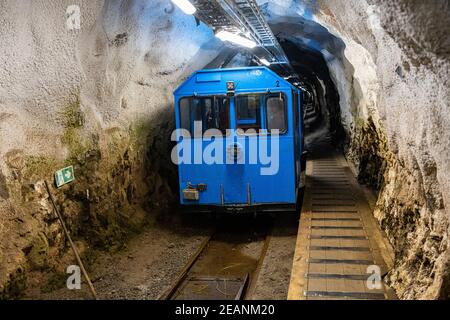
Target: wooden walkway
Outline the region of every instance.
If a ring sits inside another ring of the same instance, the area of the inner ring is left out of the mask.
[[[395,299],[395,295],[383,283],[381,288],[372,288],[383,281],[377,281],[377,270],[384,276],[392,264],[392,259],[387,242],[383,238],[377,223],[374,218],[363,190],[356,180],[344,157],[337,154],[318,157],[307,162],[307,181],[294,260],[288,299],[292,300],[357,299]]]

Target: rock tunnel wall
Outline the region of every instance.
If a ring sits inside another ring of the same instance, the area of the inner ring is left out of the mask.
[[[174,127],[172,91],[192,72],[203,67],[217,56],[222,46],[206,26],[196,24],[195,19],[184,15],[167,1],[87,1],[30,1],[12,1],[0,1],[0,149],[0,297],[16,297],[25,287],[31,271],[44,269],[62,273],[72,262],[66,240],[49,204],[43,181],[53,181],[53,171],[68,165],[75,166],[76,182],[55,193],[58,205],[75,239],[83,239],[79,246],[86,256],[93,245],[109,250],[120,247],[129,230],[138,230],[146,221],[148,211],[156,212],[174,202],[175,173],[170,160],[170,136]],[[77,21],[78,8],[81,17]]]
[[[347,156],[355,165],[361,182],[369,184],[378,191],[378,200],[374,214],[395,250],[395,266],[386,279],[395,289],[400,298],[408,299],[420,298],[424,299],[449,298],[449,232],[450,178],[448,174],[450,165],[449,106],[449,83],[450,43],[445,31],[450,21],[450,7],[448,1],[416,1],[412,0],[392,1],[377,0],[365,1],[356,0],[352,1],[289,1],[259,1],[278,37],[320,51],[326,59],[333,81],[339,92],[342,124],[346,132],[347,139],[345,146]]]
[[[174,172],[167,157],[170,149],[169,137],[173,127],[172,90],[194,70],[221,63],[229,54],[207,28],[174,8],[169,1],[119,0],[99,1],[33,0],[24,1],[2,0],[0,4],[0,220],[0,297],[14,297],[24,288],[28,271],[46,269],[61,273],[71,258],[59,225],[52,214],[43,185],[43,179],[51,180],[54,171],[66,165],[75,165],[77,182],[57,192],[57,202],[75,238],[86,239],[78,244],[83,252],[89,252],[89,246],[118,247],[129,229],[138,230],[145,221],[146,211],[167,207],[174,188],[169,182]],[[445,27],[450,23],[448,2],[444,0],[429,1],[341,0],[296,1],[290,0],[267,1],[261,0],[260,4],[277,36],[299,46],[312,48],[324,56],[339,96],[340,116],[347,138],[346,153],[357,169],[360,180],[375,187],[379,192],[375,214],[395,250],[395,266],[387,278],[401,298],[443,298],[449,295],[449,203],[450,199],[449,77],[450,46]],[[65,12],[72,5],[80,6],[81,29],[74,28],[73,16]],[[239,57],[232,63],[246,63]]]

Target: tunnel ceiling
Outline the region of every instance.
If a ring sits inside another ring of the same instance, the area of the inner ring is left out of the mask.
[[[448,149],[450,120],[448,116],[450,56],[449,36],[442,33],[450,21],[450,3],[444,0],[416,2],[408,0],[334,1],[258,0],[259,4],[274,34],[278,38],[296,71],[304,76],[319,92],[324,83],[321,105],[327,107],[329,126],[347,135],[345,144],[346,154],[356,167],[360,180],[379,191],[377,207],[374,212],[395,250],[396,262],[387,278],[401,298],[425,298],[448,297],[450,290],[450,250],[448,244],[449,209],[450,190]],[[443,235],[434,239],[430,234]],[[415,123],[413,131],[410,124]]]
[[[305,5],[303,1],[259,1],[260,6],[273,32],[280,42],[294,69],[302,81],[312,86],[328,127],[336,139],[343,139],[344,135],[341,122],[340,101],[338,90],[331,76],[328,64],[335,60],[342,60],[345,48],[344,40],[330,33],[330,31],[314,19],[314,6],[310,4]]]

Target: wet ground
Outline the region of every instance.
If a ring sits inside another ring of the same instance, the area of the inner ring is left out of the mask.
[[[294,257],[299,221],[299,214],[287,214],[285,213],[278,216],[273,223],[273,228],[270,235],[270,239],[265,257],[262,263],[254,290],[250,299],[259,300],[286,300],[287,298],[291,275],[292,266]]]
[[[244,289],[256,280],[258,267],[264,257],[267,247],[268,235],[271,230],[272,218],[268,216],[261,216],[257,218],[250,216],[229,216],[224,215],[216,220],[217,227],[214,234],[203,251],[193,265],[171,299],[186,300],[203,300],[207,299],[220,300],[235,300],[237,296],[243,295]]]

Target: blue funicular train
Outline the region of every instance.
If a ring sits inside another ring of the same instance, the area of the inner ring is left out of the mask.
[[[177,146],[175,150],[179,172],[180,194],[181,205],[189,211],[200,212],[233,211],[268,212],[291,211],[296,210],[299,195],[304,185],[305,162],[303,122],[300,90],[266,67],[248,67],[241,68],[206,70],[197,71],[174,92],[177,135]]]

